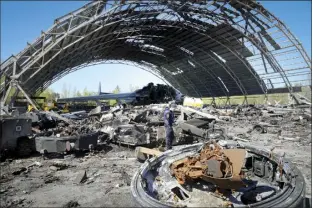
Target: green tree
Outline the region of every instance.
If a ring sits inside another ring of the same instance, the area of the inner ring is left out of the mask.
[[[58,94],[53,91],[52,89],[48,88],[47,89],[43,91],[40,95],[41,97],[45,97],[47,102],[51,102],[57,99],[58,98]]]
[[[89,96],[90,94],[90,93],[87,89],[87,87],[85,87],[82,94],[84,96]]]
[[[116,88],[111,92],[115,94],[121,93],[120,92],[120,88],[117,84]],[[109,100],[109,104],[110,106],[114,106],[117,102],[116,100]]]
[[[117,85],[115,89],[113,91],[114,94],[116,94],[120,93],[120,87]]]
[[[77,91],[75,96],[77,97],[81,97],[82,95],[82,94],[79,90]]]
[[[82,93],[82,96],[90,96],[98,94],[96,93],[98,92],[94,92],[90,91],[85,87]]]

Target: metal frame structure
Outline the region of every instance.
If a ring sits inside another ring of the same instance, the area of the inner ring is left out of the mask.
[[[300,43],[283,23],[260,4],[253,0],[210,1],[206,0],[104,0],[90,2],[81,8],[55,20],[53,26],[18,54],[9,58],[1,64],[0,80],[0,95],[5,103],[13,87],[22,92],[30,103],[34,104],[29,96],[37,94],[41,92],[54,82],[69,73],[86,66],[98,63],[109,62],[121,62],[138,66],[158,76],[188,96],[199,97],[213,97],[238,95],[265,94],[270,89],[287,87],[291,94],[294,86],[300,83],[311,86],[311,61]]]

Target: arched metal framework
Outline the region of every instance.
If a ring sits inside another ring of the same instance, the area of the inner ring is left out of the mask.
[[[13,86],[27,95],[32,95],[42,91],[58,79],[71,72],[91,64],[109,61],[135,64],[157,75],[185,94],[194,97],[210,97],[240,95],[259,94],[267,93],[270,89],[286,87],[291,93],[293,84],[304,83],[311,86],[311,61],[300,43],[283,23],[256,1],[250,0],[213,1],[203,0],[148,0],[94,1],[77,10],[55,20],[54,25],[31,44],[18,54],[9,58],[1,64],[1,92],[2,100],[6,100]]]

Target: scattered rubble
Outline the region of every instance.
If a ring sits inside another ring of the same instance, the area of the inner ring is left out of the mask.
[[[157,153],[165,144],[165,132],[163,120],[163,114],[166,104],[152,104],[147,106],[123,107],[117,107],[103,111],[96,109],[88,114],[80,112],[80,116],[66,115],[65,119],[61,116],[54,113],[40,113],[32,123],[35,150],[43,154],[61,153],[56,161],[50,157],[20,158],[13,158],[1,163],[0,196],[4,196],[15,205],[19,201],[13,202],[13,191],[20,198],[25,197],[24,202],[31,202],[31,206],[41,206],[45,204],[52,206],[76,207],[105,206],[136,206],[131,194],[131,179],[142,163],[138,162],[136,158],[144,161],[153,156],[162,157],[163,152]],[[148,186],[152,179],[157,182],[159,197],[174,202],[175,206],[189,196],[189,203],[181,202],[185,206],[198,205],[196,201],[209,203],[218,206],[230,205],[230,198],[220,190],[215,194],[216,188],[212,183],[225,189],[225,184],[237,188],[241,185],[244,180],[234,181],[237,177],[241,177],[241,173],[234,169],[237,163],[247,160],[246,155],[242,155],[235,160],[225,147],[236,144],[247,145],[253,144],[261,149],[265,148],[276,154],[286,153],[285,158],[290,159],[293,164],[297,166],[303,175],[306,186],[306,196],[311,195],[311,164],[307,162],[311,157],[311,110],[306,107],[259,106],[253,105],[245,107],[239,106],[220,108],[207,107],[197,110],[179,105],[175,105],[175,122],[173,127],[175,134],[174,148],[189,147],[213,141],[219,141],[213,146],[208,146],[204,155],[178,158],[171,162],[170,178],[174,179],[183,192],[173,187],[169,191],[174,194],[166,195],[166,191],[162,187],[162,177],[147,178]],[[268,174],[264,168],[263,163],[259,161],[252,167],[261,171],[251,171],[255,175]],[[134,146],[144,146],[155,149],[140,156]],[[203,194],[203,189],[211,193],[207,198],[193,196]],[[244,202],[251,205],[251,196]],[[60,196],[58,200],[52,199],[52,195]],[[233,169],[233,173],[226,173],[229,169]],[[14,188],[8,188],[13,182]],[[204,178],[208,183],[203,185]],[[190,180],[195,182],[190,186]],[[156,192],[151,192],[151,197]],[[87,194],[89,199],[84,199]]]
[[[127,186],[130,186],[131,182],[131,179],[129,175],[123,170],[121,172],[121,177],[124,181]]]
[[[142,207],[158,207],[162,206],[179,207],[203,207],[224,207],[225,205],[233,207],[244,205],[249,206],[274,207],[281,206],[286,207],[302,205],[305,185],[305,180],[300,171],[287,160],[283,155],[270,153],[260,148],[245,144],[222,140],[217,143],[214,141],[202,144],[200,143],[178,148],[170,152],[166,152],[158,157],[152,159],[146,162],[137,172],[133,178],[131,187],[134,198]],[[288,196],[288,200],[281,200]]]
[[[56,181],[59,181],[59,178],[58,177],[51,174],[49,174],[44,177],[44,182],[45,184],[52,183]]]
[[[12,174],[14,175],[18,175],[27,170],[27,168],[23,167],[22,167],[18,168],[18,169],[13,171]]]
[[[80,207],[80,204],[76,201],[71,201],[73,200],[70,201],[63,206],[63,208],[71,208]]]
[[[84,183],[87,179],[87,174],[85,170],[84,171],[80,171],[77,176],[74,182],[76,184]]]

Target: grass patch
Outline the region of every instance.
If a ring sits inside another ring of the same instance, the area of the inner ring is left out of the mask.
[[[275,104],[275,101],[280,103],[281,104],[289,104],[290,99],[289,97],[289,93],[277,93],[273,94],[268,94],[267,97],[268,103]],[[265,104],[266,98],[266,97],[263,93],[262,95],[248,95],[247,98],[248,104]],[[244,103],[245,97],[243,96],[231,96],[229,99],[229,103],[232,105],[240,105]],[[312,93],[310,87],[302,87],[301,91],[297,93],[311,100],[312,96]],[[216,105],[222,106],[226,104],[227,98],[228,97],[216,97],[215,100]],[[207,98],[202,98],[203,103],[206,104],[211,104],[213,100],[214,99],[209,97]]]

